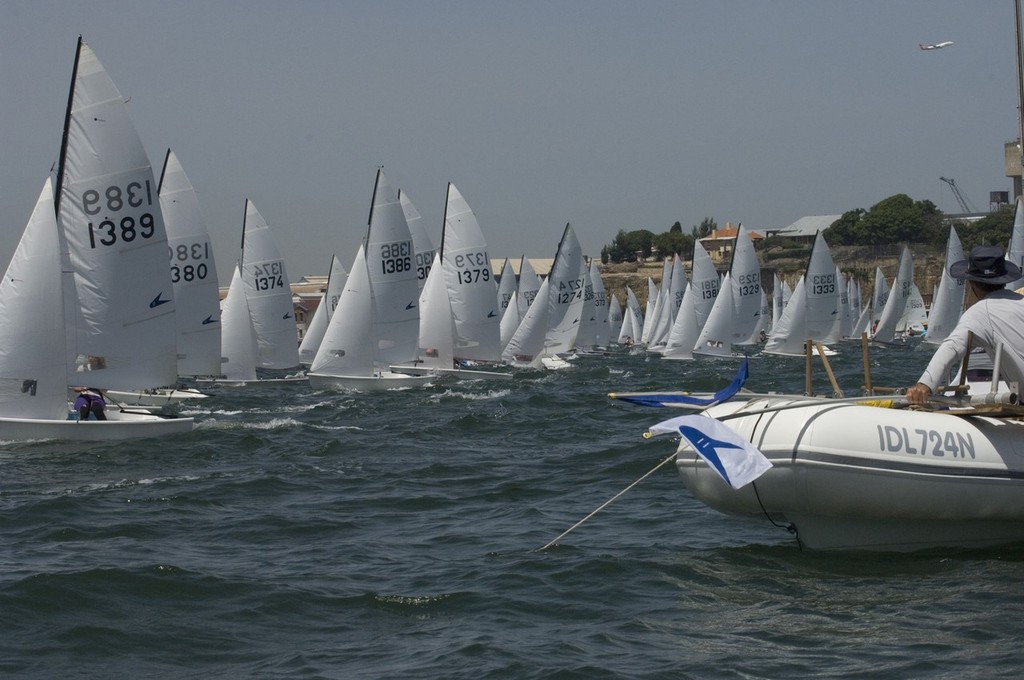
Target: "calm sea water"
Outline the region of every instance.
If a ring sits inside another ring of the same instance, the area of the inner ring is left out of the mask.
[[[318,392],[304,385],[216,389],[202,404],[182,409],[199,423],[194,433],[161,440],[102,445],[43,442],[0,444],[0,674],[5,677],[288,678],[1017,678],[1024,668],[1024,547],[966,553],[932,552],[908,555],[802,552],[789,534],[769,524],[720,515],[691,498],[671,466],[661,469],[544,553],[537,550],[656,465],[674,450],[673,442],[640,438],[647,426],[679,413],[610,401],[607,391],[720,388],[731,378],[738,362],[671,362],[623,353],[579,359],[571,371],[522,373],[514,382],[440,383],[433,387],[365,396]],[[803,391],[802,359],[752,359],[748,388]],[[912,383],[930,356],[925,348],[914,351],[872,351],[875,384]],[[859,347],[846,345],[832,363],[844,388],[856,390],[863,382]],[[815,365],[815,389],[827,391],[825,372]]]

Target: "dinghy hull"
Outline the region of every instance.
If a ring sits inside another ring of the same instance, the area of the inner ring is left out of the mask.
[[[890,409],[847,403],[812,402],[805,407],[763,412],[796,400],[780,398],[725,403],[708,410],[709,415],[726,419],[727,424],[756,445],[774,465],[753,484],[734,491],[683,443],[676,464],[685,485],[699,500],[724,513],[763,518],[794,526],[800,541],[806,548],[905,551],[936,547],[980,547],[1024,541],[1024,421]],[[740,409],[762,413],[733,417]]]
[[[114,441],[165,436],[190,432],[194,427],[194,418],[162,418],[154,415],[119,412],[115,409],[108,409],[108,421],[92,421],[0,418],[0,441],[45,440]]]
[[[308,373],[308,378],[311,386],[315,389],[336,389],[351,390],[363,392],[372,392],[421,386],[435,379],[434,375],[412,375],[383,371],[370,376],[359,376],[331,375]]]

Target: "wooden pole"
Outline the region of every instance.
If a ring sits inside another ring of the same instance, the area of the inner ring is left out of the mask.
[[[838,384],[828,359],[825,353],[825,349],[821,342],[815,340],[815,345],[833,390],[833,395],[840,398],[844,396],[842,391]]]
[[[871,375],[868,336],[866,332],[862,332],[861,340],[862,356],[862,361],[864,370],[865,384],[864,389],[867,395],[873,394],[873,389],[871,379]]]
[[[811,340],[807,339],[805,342],[805,395],[809,396],[813,396],[812,385],[811,371],[812,369],[812,347]]]

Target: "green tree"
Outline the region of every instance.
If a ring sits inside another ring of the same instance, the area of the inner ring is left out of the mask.
[[[1015,210],[1015,204],[1008,204],[1000,207],[998,211],[990,214],[976,221],[957,224],[957,232],[962,242],[965,252],[977,245],[995,245],[1005,249],[1012,233]]]
[[[626,262],[635,260],[638,253],[645,259],[651,256],[654,235],[651,231],[644,229],[631,231],[619,230],[612,244],[605,246],[602,250],[602,262]]]
[[[692,236],[696,239],[707,237],[717,230],[717,224],[715,220],[709,217],[705,217],[699,226],[694,226],[691,231]]]
[[[858,208],[845,213],[837,220],[825,231],[824,235],[829,244],[834,245],[852,245],[860,242],[859,224],[861,219],[866,212],[862,209]]]
[[[830,243],[838,245],[852,245],[898,243],[902,242],[940,244],[945,240],[945,231],[942,225],[942,214],[931,201],[914,201],[905,194],[896,194],[877,203],[867,212],[860,209],[848,211],[830,227],[826,236]]]
[[[680,227],[679,231],[671,230],[655,236],[653,242],[654,247],[662,257],[667,257],[673,254],[677,254],[685,258],[692,256],[694,239],[692,235],[683,234]]]

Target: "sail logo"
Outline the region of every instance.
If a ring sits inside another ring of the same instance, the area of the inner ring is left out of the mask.
[[[162,291],[149,303],[149,308],[155,308],[164,304],[171,302],[171,299],[162,299]]]

